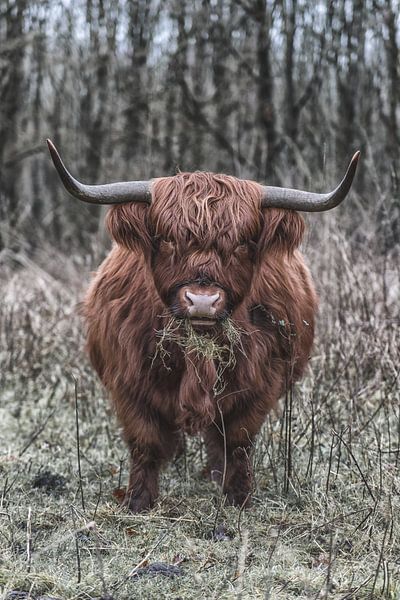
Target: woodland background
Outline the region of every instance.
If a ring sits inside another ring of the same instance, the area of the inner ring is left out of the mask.
[[[37,245],[43,236],[68,250],[71,242],[86,245],[101,226],[101,209],[79,206],[66,196],[57,179],[45,147],[45,137],[51,137],[60,148],[68,166],[83,181],[95,183],[173,174],[177,169],[225,172],[273,185],[326,189],[342,175],[349,157],[357,148],[362,150],[362,161],[355,185],[358,195],[349,200],[342,221],[348,233],[364,236],[365,216],[372,217],[389,248],[399,241],[400,89],[399,55],[400,27],[398,0],[166,0],[83,0],[78,2],[42,0],[2,0],[0,11],[0,166],[1,246],[15,245],[15,236],[22,234],[26,243]]]

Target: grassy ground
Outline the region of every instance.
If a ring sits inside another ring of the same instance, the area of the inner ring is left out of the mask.
[[[271,415],[254,450],[256,488],[253,508],[245,512],[224,506],[219,490],[202,478],[203,450],[200,439],[189,439],[185,455],[163,473],[159,503],[149,514],[136,516],[122,511],[118,504],[118,491],[127,481],[127,455],[105,395],[82,352],[83,338],[75,307],[88,277],[89,268],[76,257],[49,255],[30,261],[27,255],[6,256],[1,269],[2,291],[0,321],[0,589],[3,598],[113,599],[274,598],[354,599],[400,597],[400,561],[399,490],[400,486],[399,331],[398,310],[399,274],[395,256],[377,257],[364,246],[361,253],[351,252],[333,226],[326,234],[323,254],[316,243],[305,248],[322,296],[318,336],[308,375],[282,404],[282,415]],[[81,480],[77,469],[76,398],[78,402]]]

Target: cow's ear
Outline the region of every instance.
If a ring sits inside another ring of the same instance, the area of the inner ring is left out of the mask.
[[[264,221],[261,235],[259,239],[259,246],[261,251],[271,249],[288,253],[292,253],[300,244],[303,238],[305,230],[305,225],[303,217],[295,211],[291,210],[275,209],[272,208],[263,210]]]
[[[140,246],[145,253],[151,249],[151,238],[147,224],[147,214],[148,206],[142,203],[127,204],[115,205],[110,208],[106,217],[106,226],[112,238],[119,244],[129,249],[138,249]]]

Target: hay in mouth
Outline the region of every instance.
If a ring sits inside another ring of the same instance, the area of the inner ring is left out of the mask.
[[[156,331],[157,340],[155,352],[152,358],[152,364],[159,355],[165,368],[171,372],[171,367],[167,364],[170,354],[165,345],[172,342],[181,348],[186,359],[190,360],[195,367],[196,359],[214,360],[216,369],[216,380],[212,389],[214,396],[220,395],[225,389],[228,382],[224,375],[227,369],[232,370],[236,364],[236,350],[245,355],[242,340],[243,332],[232,319],[228,317],[221,322],[221,331],[217,332],[208,330],[200,332],[194,328],[190,319],[179,319],[172,317],[163,329]]]

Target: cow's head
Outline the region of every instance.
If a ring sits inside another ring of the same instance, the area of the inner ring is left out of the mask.
[[[266,186],[228,176],[208,173],[180,173],[175,176],[140,182],[122,182],[88,187],[74,179],[65,168],[54,146],[49,141],[49,147],[54,163],[67,190],[83,201],[99,204],[115,204],[108,213],[107,222],[111,234],[116,241],[127,248],[141,248],[161,299],[176,317],[190,317],[195,327],[210,327],[230,313],[243,299],[250,287],[254,271],[267,251],[292,252],[301,241],[304,228],[303,218],[295,211],[324,211],[337,206],[347,195],[354,176],[360,152],[354,155],[344,178],[333,192],[326,194],[317,194],[296,190]]]

